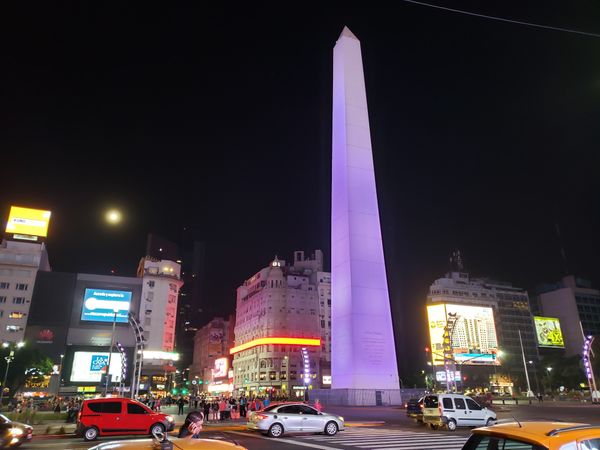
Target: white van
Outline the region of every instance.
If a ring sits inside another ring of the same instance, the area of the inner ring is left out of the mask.
[[[490,426],[496,422],[497,418],[495,413],[487,408],[480,405],[471,398],[461,394],[443,393],[445,394],[430,394],[425,396],[423,402],[423,423],[428,424],[433,430],[445,424],[449,430],[454,431],[457,426],[475,427]]]

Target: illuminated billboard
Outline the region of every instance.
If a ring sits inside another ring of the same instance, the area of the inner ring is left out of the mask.
[[[74,354],[72,369],[70,379],[71,382],[100,382],[102,374],[106,373],[108,366],[109,352],[98,352],[76,351]],[[120,382],[122,371],[122,363],[120,353],[112,353],[111,359],[110,370],[113,382]]]
[[[433,364],[439,366],[444,365],[443,344],[443,336],[449,314],[456,314],[456,321],[451,337],[453,363],[469,365],[499,365],[500,362],[497,357],[498,351],[498,342],[494,322],[493,309],[488,307],[439,303],[427,306],[428,322],[431,345]]]
[[[130,308],[132,293],[129,291],[122,291],[98,289],[85,289],[83,305],[81,316],[81,321],[112,322],[115,320],[115,310],[116,312],[116,323],[128,323],[128,313]]]
[[[565,348],[564,340],[560,326],[559,318],[542,317],[534,316],[534,321],[536,330],[536,334],[539,347],[560,348]]]
[[[51,211],[33,209],[21,207],[11,206],[8,220],[6,228],[7,233],[32,236],[46,237],[48,229]]]
[[[228,368],[229,362],[228,358],[224,357],[225,358],[219,358],[215,360],[213,372],[213,377],[214,379],[219,378],[226,377],[228,373]]]

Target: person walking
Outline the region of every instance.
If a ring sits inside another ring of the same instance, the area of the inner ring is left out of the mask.
[[[179,397],[176,403],[177,403],[178,409],[178,415],[183,415],[184,413],[184,406],[185,402],[183,398],[183,396],[179,396]]]

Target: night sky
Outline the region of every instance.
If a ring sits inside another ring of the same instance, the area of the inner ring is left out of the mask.
[[[589,278],[599,287],[600,221],[600,39],[468,16],[398,1],[391,10],[369,6],[329,8],[279,4],[279,9],[204,6],[192,9],[111,4],[80,5],[73,9],[31,4],[2,13],[2,67],[0,75],[0,210],[5,221],[10,204],[49,209],[53,212],[48,245],[53,270],[107,274],[113,267],[119,275],[133,276],[149,231],[179,242],[186,227],[207,243],[207,295],[227,313],[233,312],[236,287],[277,255],[288,260],[294,250],[324,249],[329,267],[332,49],[345,24],[362,42],[375,164],[391,298],[400,335],[425,342],[424,301],[429,284],[447,270],[449,253],[459,247],[469,273],[509,281],[526,288],[557,280],[566,272],[555,227],[558,222],[570,272]],[[600,34],[600,5],[595,2],[466,2],[434,0],[437,5]],[[101,219],[108,206],[120,207],[127,216],[122,227],[110,228]]]

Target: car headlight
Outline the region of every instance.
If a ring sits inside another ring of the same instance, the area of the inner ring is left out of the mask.
[[[166,415],[166,420],[170,422],[173,422],[174,420],[173,416],[168,415],[167,417]]]
[[[13,436],[19,436],[23,435],[23,430],[19,428],[10,428],[9,433]]]
[[[341,416],[338,416],[339,420],[343,422],[344,420],[345,419]]]

